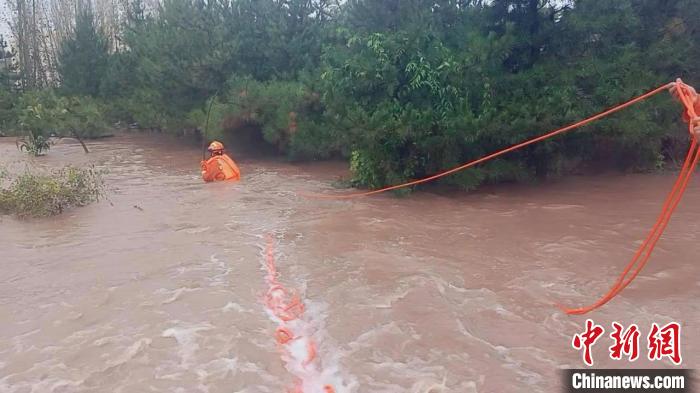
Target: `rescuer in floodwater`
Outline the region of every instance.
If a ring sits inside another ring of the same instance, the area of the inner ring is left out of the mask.
[[[696,139],[700,142],[700,97],[693,87],[689,87],[695,111],[698,116],[693,119],[689,119],[688,113],[684,112],[683,116],[685,121],[691,123],[694,127],[693,131]],[[677,90],[677,86],[674,82],[670,89],[670,91],[674,98],[680,101],[680,98]]]
[[[221,142],[213,141],[207,149],[211,155],[209,159],[201,162],[202,176],[205,182],[229,180],[240,180],[240,170],[236,164],[228,155],[224,153],[224,146]]]

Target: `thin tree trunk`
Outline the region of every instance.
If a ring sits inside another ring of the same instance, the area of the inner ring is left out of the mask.
[[[37,29],[36,14],[36,0],[32,0],[32,28],[31,32],[32,36],[31,43],[32,41],[32,50],[33,72],[33,76],[34,80],[33,87],[40,87],[39,79],[40,59],[37,40],[38,33]]]
[[[79,134],[76,130],[72,130],[74,131],[72,132],[74,136],[79,142],[84,150],[86,154],[90,152],[89,151],[86,145],[83,141]]]

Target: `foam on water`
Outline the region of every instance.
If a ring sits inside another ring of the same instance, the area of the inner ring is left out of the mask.
[[[195,353],[200,347],[198,343],[199,332],[210,330],[214,327],[208,324],[204,324],[202,325],[198,325],[186,327],[180,326],[170,328],[162,332],[162,337],[173,338],[177,341],[179,348],[178,352],[181,358],[181,366],[186,369],[191,363]]]
[[[160,302],[164,305],[172,303],[178,300],[184,293],[197,291],[200,288],[194,288],[182,287],[173,291],[169,291],[164,289],[158,291],[159,293],[170,294],[172,296]]]
[[[106,368],[102,371],[106,371],[112,368],[126,363],[138,355],[146,350],[151,344],[152,340],[148,338],[142,338],[135,342],[124,350],[123,352],[114,359],[107,362]]]

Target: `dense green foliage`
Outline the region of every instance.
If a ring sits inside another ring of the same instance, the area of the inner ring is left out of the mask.
[[[49,89],[44,91],[30,92],[24,94],[19,98],[15,109],[18,126],[23,135],[20,146],[25,150],[35,155],[40,155],[50,148],[48,137],[75,137],[79,139],[98,137],[107,132],[108,126],[104,119],[102,105],[93,98],[89,97],[67,96],[58,95]]]
[[[105,76],[108,58],[108,41],[96,25],[95,17],[89,2],[80,1],[77,7],[75,25],[71,37],[63,43],[58,58],[59,65],[58,70],[61,76],[61,88],[67,95],[86,95],[95,96],[99,93],[101,81]]]
[[[210,103],[212,108],[208,139],[215,137],[238,141],[241,134],[255,132],[270,146],[293,159],[344,157],[349,161],[356,186],[377,187],[435,173],[590,115],[680,76],[690,83],[700,83],[700,2],[693,0],[490,0],[349,0],[341,3],[322,0],[161,0],[155,9],[147,9],[141,0],[131,0],[117,50],[107,54],[105,40],[88,7],[78,12],[74,34],[61,49],[62,93],[104,101],[105,115],[112,121],[136,122],[143,128],[180,132],[185,129],[204,129]],[[443,181],[468,190],[485,182],[509,181],[569,173],[592,165],[640,170],[658,167],[681,154],[687,138],[679,124],[679,107],[667,99],[656,98],[584,129],[511,154],[499,160],[448,177]]]
[[[699,10],[698,4],[666,4],[667,20],[658,22],[659,14],[649,5],[663,6],[660,1],[577,1],[573,8],[562,8],[535,1],[494,2],[492,7],[471,7],[461,10],[444,1],[445,7],[430,8],[411,2],[393,3],[400,12],[378,12],[366,2],[351,2],[350,20],[357,20],[351,33],[342,32],[341,45],[326,53],[322,78],[326,81],[325,98],[332,116],[339,119],[353,146],[352,164],[359,183],[374,187],[429,174],[481,156],[574,121],[668,81],[676,75],[691,76],[698,70],[698,50],[689,44],[687,34],[699,35],[686,10]],[[540,144],[497,161],[450,177],[447,181],[468,189],[485,181],[515,180],[570,171],[584,162],[604,161],[638,169],[656,165],[665,148],[675,148],[683,134],[668,132],[676,128],[677,108],[656,101],[656,106],[643,105],[577,133]],[[667,24],[672,22],[687,29],[677,41]],[[381,15],[374,23],[387,25],[384,31],[366,23]],[[645,30],[656,23],[654,35]],[[650,54],[662,50],[664,54]]]
[[[36,173],[28,171],[13,177],[4,172],[0,171],[0,214],[12,214],[21,218],[30,217],[42,217],[56,215],[70,208],[87,205],[100,199],[104,194],[104,185],[101,172],[91,168],[81,168],[68,167],[48,173]]]

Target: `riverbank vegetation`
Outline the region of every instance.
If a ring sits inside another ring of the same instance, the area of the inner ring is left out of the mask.
[[[0,168],[0,214],[11,214],[20,218],[35,217],[44,217],[56,215],[74,207],[84,206],[97,201],[104,196],[104,183],[102,177],[102,172],[92,168],[84,168],[66,167],[61,169],[45,172],[37,170],[29,170],[13,176]]]
[[[243,133],[255,132],[279,153],[294,159],[345,158],[352,169],[355,186],[378,187],[434,173],[590,115],[680,76],[697,85],[700,79],[700,2],[693,0],[431,0],[350,0],[342,2],[323,0],[176,0],[112,2],[112,8],[106,4],[53,0],[54,11],[31,8],[25,0],[12,0],[15,68],[3,78],[13,81],[0,94],[0,126],[23,134],[74,133],[87,138],[109,123],[137,124],[142,128],[178,133],[203,130],[211,106],[209,137],[237,142]],[[662,167],[682,153],[688,138],[680,125],[679,106],[669,99],[656,98],[581,130],[544,142],[485,165],[444,178],[445,183],[468,189],[486,182],[512,181],[572,173],[592,165],[637,170]],[[31,39],[37,32],[46,34],[47,39]]]

